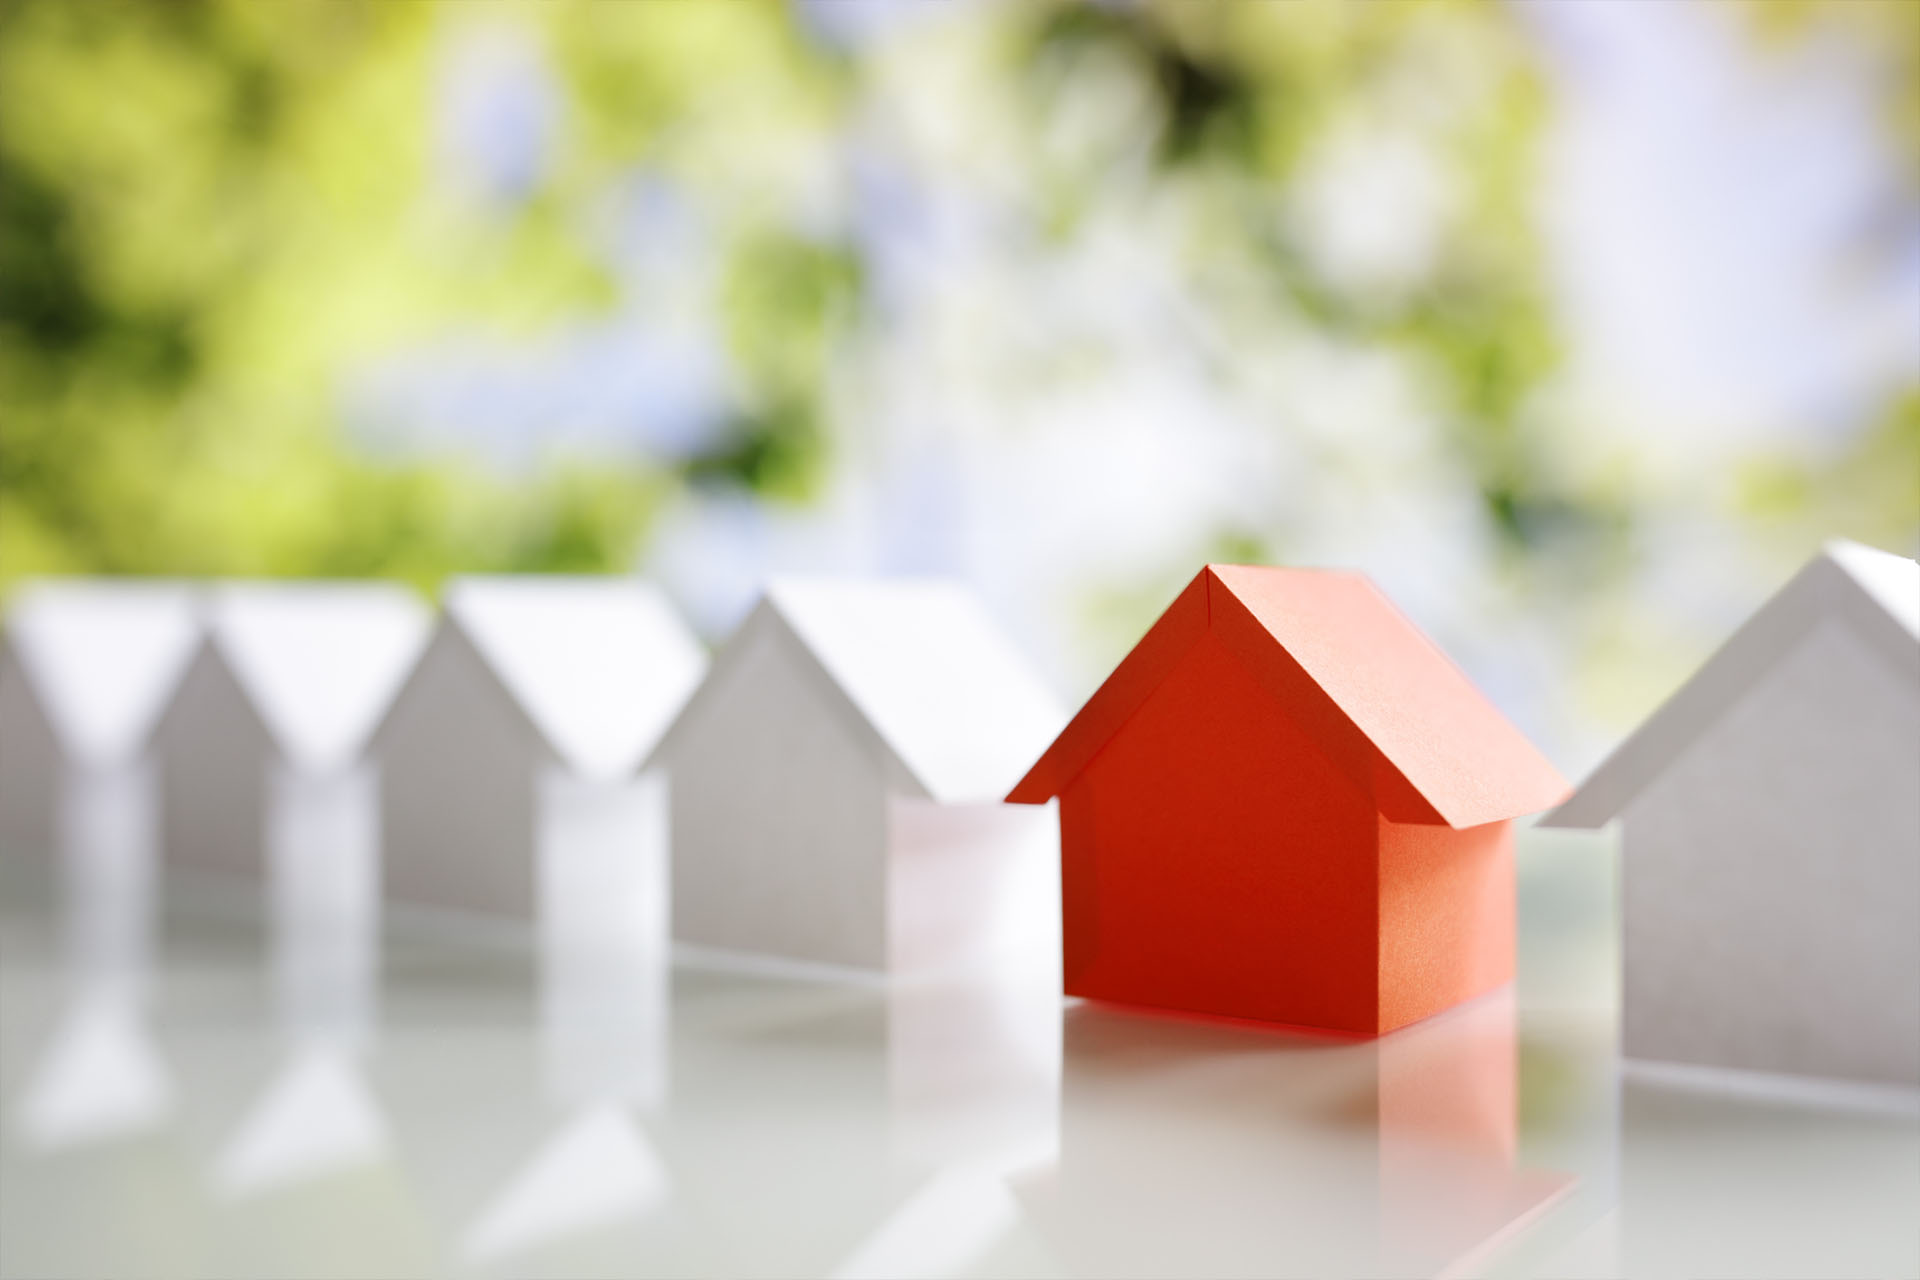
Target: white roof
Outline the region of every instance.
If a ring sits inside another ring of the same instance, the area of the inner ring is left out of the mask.
[[[842,580],[792,578],[775,581],[742,631],[773,624],[815,662],[918,794],[944,802],[1000,800],[1059,732],[1067,718],[1059,702],[987,614],[978,597],[959,583],[937,580],[891,579]]]
[[[382,583],[225,583],[215,590],[209,609],[210,641],[244,691],[279,750],[293,763],[314,770],[337,767],[356,760],[417,658],[431,628],[431,613],[424,601],[406,587]]]
[[[1912,559],[1846,540],[1832,540],[1823,548],[1822,557],[1845,572],[1855,584],[1914,636],[1920,639],[1920,564]]]
[[[203,632],[197,590],[181,582],[98,579],[47,579],[23,585],[9,605],[7,634],[24,673],[65,752],[80,762],[100,764],[129,759],[145,749],[153,729],[183,675]]]
[[[1920,682],[1920,565],[1910,559],[1843,540],[1830,542],[1728,640],[1688,682],[1627,738],[1568,800],[1541,820],[1544,826],[1597,829],[1617,817],[1646,785],[1796,646],[1820,622],[1845,624],[1888,659],[1892,669],[1905,670]]]
[[[554,752],[569,766],[587,776],[609,777],[633,770],[646,756],[704,675],[707,655],[660,590],[631,577],[463,577],[450,582],[443,597],[447,618],[464,634]]]

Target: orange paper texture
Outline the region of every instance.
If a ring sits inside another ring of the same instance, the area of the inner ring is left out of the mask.
[[[1015,803],[1061,802],[1065,990],[1071,995],[1372,1036],[1405,1025],[1498,986],[1513,976],[1514,904],[1511,819],[1555,804],[1569,789],[1555,769],[1363,575],[1210,565],[1188,586],[1008,797]]]

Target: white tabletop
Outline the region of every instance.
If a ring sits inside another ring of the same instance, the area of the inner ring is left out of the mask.
[[[341,964],[277,965],[254,929],[178,892],[152,967],[98,967],[12,856],[0,953],[0,1276],[643,1276],[1920,1275],[1920,1118],[1872,1103],[1748,1096],[1620,1068],[1613,1049],[1612,864],[1593,847],[1535,832],[1522,843],[1521,977],[1514,988],[1375,1042],[1340,1041],[1058,1001],[1045,965],[893,987],[680,956],[668,974],[632,955],[551,957],[406,921],[391,928],[377,998]]]

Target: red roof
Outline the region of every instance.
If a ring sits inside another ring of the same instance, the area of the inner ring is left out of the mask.
[[[1286,710],[1313,730],[1337,763],[1372,793],[1382,814],[1392,820],[1463,828],[1534,813],[1558,803],[1571,789],[1554,767],[1363,574],[1210,564],[1189,584],[1009,795],[1014,803],[1045,803],[1069,785],[1202,637],[1209,634],[1247,665]]]

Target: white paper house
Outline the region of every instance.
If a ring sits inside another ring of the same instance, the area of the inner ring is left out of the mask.
[[[334,868],[340,889],[377,867],[377,778],[365,754],[371,735],[423,648],[432,621],[429,609],[413,591],[391,583],[235,582],[214,587],[207,606],[207,635],[159,727],[158,742],[163,777],[165,849],[169,869],[186,869],[253,881],[291,875],[276,889],[333,897],[309,876]]]
[[[668,772],[673,843],[673,937],[682,944],[892,972],[952,967],[1021,937],[1057,910],[1057,863],[1048,844],[1051,814],[998,803],[1065,722],[1056,700],[964,587],[943,582],[790,580],[775,583],[724,648],[707,680],[654,753]]]
[[[1543,824],[1575,828],[1622,827],[1623,1050],[1630,1057],[1760,1072],[1920,1086],[1920,568],[1913,560],[1838,541],[1809,562]]]
[[[0,649],[0,829],[9,853],[29,858],[57,855],[63,873],[90,882],[100,875],[137,897],[150,883],[159,835],[158,786],[151,750],[155,726],[187,667],[202,632],[197,591],[182,583],[70,579],[33,582],[20,588],[8,611],[4,649]]]
[[[595,886],[623,900],[619,909],[664,916],[664,830],[657,781],[638,777],[638,768],[706,671],[705,651],[658,590],[632,578],[530,577],[456,578],[444,593],[442,622],[375,739],[383,766],[384,884],[388,901],[563,926],[564,906]]]

